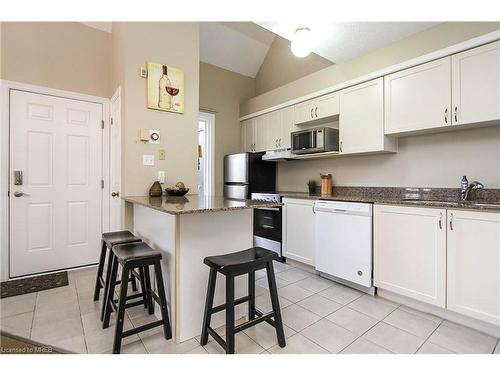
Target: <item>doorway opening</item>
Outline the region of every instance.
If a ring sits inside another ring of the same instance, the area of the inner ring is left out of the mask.
[[[199,112],[198,125],[198,168],[199,174],[198,189],[199,195],[210,196],[215,194],[214,182],[215,136],[215,116],[213,113],[203,112]]]

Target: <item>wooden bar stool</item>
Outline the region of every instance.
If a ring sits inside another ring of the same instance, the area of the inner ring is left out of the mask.
[[[275,252],[258,247],[224,255],[207,257],[203,262],[210,267],[207,295],[201,335],[201,345],[207,345],[209,334],[224,348],[227,354],[234,354],[235,348],[235,334],[264,321],[274,327],[276,331],[278,343],[281,348],[286,346],[273,265],[273,260],[278,260],[278,256]],[[266,268],[272,307],[272,312],[265,314],[255,307],[255,271]],[[226,276],[226,303],[215,307],[213,305],[215,291],[217,271]],[[211,315],[222,310],[226,310],[226,341],[210,327]],[[235,277],[248,273],[248,296],[234,300],[234,283]],[[248,301],[248,321],[236,326],[234,311],[235,306]]]
[[[110,275],[111,280],[116,280],[119,263],[122,267],[119,297],[116,301],[114,298],[115,283],[110,283],[109,289],[106,300],[104,301],[105,309],[105,314],[103,324],[103,328],[109,327],[110,316],[112,311],[117,312],[117,316],[113,349],[113,353],[120,353],[122,338],[162,325],[163,326],[164,336],[167,340],[172,338],[171,328],[169,318],[160,261],[162,257],[160,252],[154,250],[146,244],[142,242],[138,242],[129,244],[115,245],[112,249],[114,256],[112,262],[112,267]],[[124,332],[123,328],[125,309],[139,305],[144,301],[126,302],[129,300],[141,297],[143,293],[127,296],[128,282],[130,274],[135,269],[139,269],[146,279],[146,289],[144,290],[148,303],[149,311],[151,315],[153,311],[153,298],[160,306],[162,319]],[[153,291],[149,280],[150,266],[154,266],[155,280],[156,278],[157,293]]]

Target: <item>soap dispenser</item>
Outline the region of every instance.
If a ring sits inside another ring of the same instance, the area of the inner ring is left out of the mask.
[[[464,193],[467,189],[469,184],[468,183],[467,177],[464,175],[461,181],[461,193]]]

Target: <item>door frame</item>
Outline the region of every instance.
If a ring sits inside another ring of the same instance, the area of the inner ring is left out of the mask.
[[[207,150],[203,150],[206,156],[204,159],[205,163],[205,178],[204,184],[206,195],[215,195],[215,113],[205,112],[200,110],[199,113],[198,119],[204,120],[206,122],[205,133],[205,145],[208,145]],[[207,179],[209,183],[207,185]]]
[[[112,157],[111,138],[111,133],[112,127],[116,127],[117,125],[120,127],[119,150],[120,159],[120,164],[117,169],[117,178],[119,181],[120,189],[119,193],[122,194],[122,182],[121,165],[122,137],[123,132],[122,123],[122,117],[121,110],[122,106],[121,99],[121,86],[118,86],[109,101],[109,110],[110,124],[108,134],[109,138],[108,145],[108,158],[111,162]],[[110,161],[109,166],[109,191],[107,196],[109,204],[109,217],[111,217],[111,212],[112,208],[111,203],[111,177],[115,172]],[[112,118],[112,107],[114,101],[118,101],[117,102],[119,118],[117,123],[116,118]],[[124,202],[122,201],[120,205],[120,228],[124,228]],[[111,224],[110,219],[107,223]]]
[[[10,90],[17,90],[38,94],[54,96],[69,99],[79,100],[101,104],[103,109],[104,131],[103,129],[102,148],[103,155],[102,162],[102,169],[104,184],[101,195],[102,203],[102,232],[106,231],[109,227],[109,199],[104,199],[109,196],[109,180],[110,176],[109,163],[109,151],[110,99],[101,97],[29,84],[20,82],[5,80],[0,80],[0,195],[0,281],[5,281],[10,279],[10,266],[9,209],[10,211],[8,194],[9,188],[10,166],[9,160],[10,152]]]

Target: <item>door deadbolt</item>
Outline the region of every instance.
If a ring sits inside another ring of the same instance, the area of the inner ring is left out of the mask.
[[[119,192],[112,192],[111,195],[113,197],[119,197]]]

